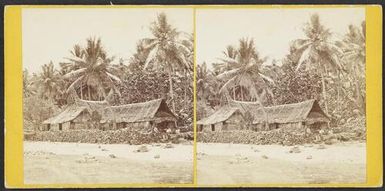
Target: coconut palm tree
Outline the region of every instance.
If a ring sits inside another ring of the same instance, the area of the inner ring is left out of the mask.
[[[42,67],[42,72],[41,72],[36,85],[39,89],[39,93],[42,98],[47,99],[53,101],[56,95],[59,93],[60,89],[59,84],[61,80],[59,76],[57,74],[54,68],[52,61],[48,64],[44,64]]]
[[[305,70],[311,70],[316,72],[321,75],[322,83],[322,90],[323,100],[325,108],[326,113],[328,114],[328,107],[326,93],[326,88],[325,79],[329,72],[330,71],[339,72],[343,70],[341,63],[339,58],[343,51],[331,41],[331,37],[332,33],[321,24],[318,14],[314,14],[310,16],[310,21],[306,24],[303,31],[304,31],[306,38],[293,41],[292,46],[295,50],[296,59],[295,60],[297,64],[296,71],[305,66]]]
[[[213,94],[214,94],[213,88],[211,83],[212,81],[213,76],[209,70],[208,71],[207,66],[205,62],[203,64],[199,65],[198,64],[197,71],[197,77],[196,75],[197,81],[196,83],[197,87],[197,91],[198,99],[202,100],[205,102],[207,98],[208,95]]]
[[[366,111],[365,110],[365,88],[362,82],[365,78],[366,46],[366,29],[365,20],[361,24],[361,28],[357,27],[358,26],[349,25],[349,32],[346,34],[344,39],[338,45],[342,48],[343,52],[342,58],[347,69],[350,75],[347,75],[349,82],[353,84],[355,91],[355,101],[362,112]]]
[[[233,89],[233,99],[236,99],[235,92],[236,88],[238,88],[240,92],[240,96],[242,101],[244,101],[246,92],[252,100],[262,101],[259,98],[259,91],[264,92],[271,92],[268,88],[267,83],[273,83],[273,80],[261,72],[261,65],[266,61],[260,57],[254,46],[254,41],[244,38],[239,40],[239,48],[235,51],[231,46],[227,47],[227,52],[223,58],[219,59],[223,62],[219,65],[222,69],[222,73],[217,76],[219,80],[224,80],[225,82],[220,90],[220,93],[226,93],[229,89]]]
[[[71,51],[71,57],[67,59],[72,63],[66,67],[70,68],[71,72],[69,72],[62,77],[71,80],[71,83],[67,89],[67,93],[73,89],[79,88],[82,100],[84,96],[84,90],[87,94],[87,99],[92,100],[99,100],[107,96],[106,90],[113,90],[119,94],[118,87],[117,89],[116,84],[121,82],[120,78],[113,74],[114,69],[114,65],[111,64],[114,58],[112,57],[108,57],[106,52],[103,47],[100,39],[88,38],[86,47],[82,48],[81,46],[75,44],[73,51]]]
[[[262,64],[264,63],[266,59],[262,59],[256,50],[254,45],[254,41],[244,38],[239,40],[239,47],[236,51],[236,54],[231,48],[227,47],[227,52],[233,52],[230,54],[225,54],[225,57],[221,59],[223,66],[225,71],[218,75],[218,79],[225,81],[221,88],[219,92],[223,94],[229,95],[228,91],[231,87],[233,90],[233,99],[236,99],[235,94],[235,88],[238,87],[240,91],[241,99],[244,102],[244,92],[242,91],[247,91],[251,99],[259,103],[265,116],[266,121],[265,125],[268,126],[268,116],[266,112],[262,103],[261,97],[259,91],[263,94],[269,93],[272,97],[272,93],[266,84],[270,83],[274,83],[274,81],[266,75],[262,74],[261,69]]]
[[[169,94],[172,105],[173,112],[175,109],[175,105],[173,87],[173,74],[179,70],[185,70],[192,71],[191,58],[187,56],[191,53],[191,51],[182,38],[184,34],[178,31],[169,24],[167,18],[166,14],[162,13],[157,16],[157,20],[151,25],[150,29],[152,33],[153,37],[144,39],[145,44],[147,45],[146,49],[150,50],[143,69],[147,69],[149,65],[167,72],[169,77]]]
[[[29,74],[28,70],[24,70],[23,73],[23,97],[25,98],[30,97],[30,96],[35,94],[36,92],[35,93],[33,86],[32,88],[33,82],[30,77]]]

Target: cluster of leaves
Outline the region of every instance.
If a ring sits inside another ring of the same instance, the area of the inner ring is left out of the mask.
[[[266,58],[261,57],[256,50],[252,39],[240,39],[238,48],[233,46],[226,47],[223,58],[217,63],[213,63],[213,70],[208,70],[206,64],[199,65],[197,78],[198,82],[197,87],[200,104],[202,112],[217,107],[222,101],[223,94],[228,99],[244,101],[257,101],[264,107],[269,105],[293,103],[311,99],[318,99],[326,112],[332,119],[332,125],[342,124],[348,119],[365,115],[365,22],[360,26],[348,26],[349,32],[341,39],[332,41],[333,33],[322,24],[319,15],[315,14],[310,17],[309,22],[304,25],[303,31],[306,38],[293,40],[290,46],[289,53],[278,65],[276,60],[270,64],[266,64]],[[198,115],[198,119],[207,116],[205,112]]]
[[[274,97],[276,104],[286,104],[300,102],[310,99],[315,99],[320,100],[320,95],[322,91],[321,83],[321,79],[319,75],[315,74],[311,74],[307,72],[301,71],[295,71],[295,65],[291,64],[286,64],[281,67],[275,67],[279,68],[278,74],[274,79],[276,85],[271,87]]]
[[[84,46],[76,44],[66,58],[67,62],[59,63],[60,67],[56,70],[52,62],[43,66],[40,73],[29,76],[28,71],[24,72],[23,84],[24,88],[24,111],[28,114],[37,110],[43,112],[48,111],[46,107],[64,107],[75,98],[90,100],[106,100],[113,104],[122,104],[143,102],[159,98],[164,98],[180,120],[178,124],[192,127],[193,105],[193,82],[192,78],[193,64],[193,40],[192,35],[178,31],[169,24],[165,14],[161,13],[148,29],[152,32],[152,37],[138,40],[136,53],[126,60],[121,58],[116,64],[114,57],[108,55],[102,44],[101,40],[96,38],[88,38]],[[37,98],[44,105],[36,107],[28,100]],[[36,120],[37,116],[25,117],[30,121],[37,121],[36,124],[41,124],[42,120]],[[47,116],[42,114],[43,119],[53,116],[53,112],[48,112]]]
[[[24,129],[27,130],[38,130],[43,121],[50,117],[58,112],[58,107],[51,100],[43,99],[37,96],[32,96],[28,97],[25,97],[23,101],[23,119]]]

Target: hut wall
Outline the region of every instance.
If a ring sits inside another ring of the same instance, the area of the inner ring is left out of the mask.
[[[72,122],[72,129],[88,129],[92,128],[90,116],[87,112],[83,112],[77,116]]]
[[[222,122],[218,122],[218,123],[207,125],[203,125],[203,130],[204,132],[215,131],[222,131],[223,124]],[[213,124],[214,126],[212,126]],[[214,127],[214,129],[212,128]]]
[[[242,130],[246,128],[245,126],[245,122],[242,115],[239,113],[235,113],[237,114],[234,114],[225,121],[224,122],[221,126],[221,130]]]
[[[140,131],[148,131],[152,130],[152,125],[151,127],[150,122],[136,122],[132,123],[128,123],[124,126],[127,128],[129,128],[133,130]]]
[[[305,126],[303,126],[302,122],[294,122],[292,123],[281,123],[277,124],[278,129],[279,128],[282,128],[288,131],[303,131],[301,130],[305,131]]]
[[[214,131],[222,131],[223,129],[223,122],[218,122],[220,123],[216,123],[214,127]]]
[[[260,123],[256,124],[252,124],[251,126],[251,130],[252,129],[256,131],[262,131],[264,127],[264,125]]]
[[[73,122],[73,128],[76,129],[88,129],[88,127],[87,123],[81,122]]]
[[[49,130],[52,131],[58,131],[59,129],[59,124],[51,124]]]
[[[308,124],[310,123],[306,124],[307,129],[308,127],[310,131],[313,132],[318,132],[318,131],[327,129],[328,127],[326,122],[311,122],[313,123]]]
[[[202,129],[203,132],[211,131],[211,125],[202,125],[203,128]]]
[[[256,123],[258,124],[254,124],[252,125],[252,129],[254,129],[256,131],[267,131],[273,129],[274,126],[274,130],[276,128],[280,128],[281,126],[281,124],[276,124],[278,125],[273,124],[269,124],[269,127],[265,127],[267,126],[263,123]]]
[[[70,123],[72,122],[66,122],[62,124],[62,130],[67,130],[65,131],[70,130]]]

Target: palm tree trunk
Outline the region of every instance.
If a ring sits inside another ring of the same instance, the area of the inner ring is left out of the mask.
[[[240,88],[241,100],[242,101],[244,101],[243,89],[242,85]]]
[[[321,73],[322,90],[322,94],[325,108],[325,112],[328,116],[328,106],[327,102],[326,91],[325,78],[324,73],[326,73],[326,70],[324,66],[323,70],[324,69]],[[318,64],[321,70],[321,67],[322,69],[321,63],[319,60]]]
[[[172,107],[174,113],[175,111],[175,106],[174,97],[173,93],[174,95],[173,89],[172,74],[172,69],[170,65],[169,76],[169,90]]]
[[[236,100],[236,96],[235,87],[233,89],[233,100]]]
[[[91,97],[89,85],[87,85],[88,97],[89,100],[91,100],[91,98],[90,95]]]
[[[187,83],[190,81],[186,80],[186,83],[184,89],[184,101],[185,105],[187,101],[187,89],[189,84]],[[186,76],[186,72],[184,72],[184,76]]]
[[[265,109],[265,108],[262,103],[261,100],[261,98],[257,95],[256,95],[258,100],[257,100],[258,102],[261,107],[261,109],[263,113],[265,120],[265,127],[267,131],[269,127],[268,114]]]
[[[356,100],[358,107],[359,105],[359,109],[363,114],[365,111],[365,105],[363,104],[364,102],[361,96],[361,92],[360,88],[361,86],[360,81],[358,75],[359,77],[358,69],[356,68],[354,68],[355,72],[355,78],[354,76],[355,82],[356,96]]]
[[[322,93],[324,101],[325,109],[326,114],[328,114],[328,107],[326,95],[326,91],[325,78],[323,73],[321,73],[322,89]]]
[[[83,87],[82,89],[83,85],[83,82],[81,81],[80,89],[81,93],[81,99],[83,99]]]

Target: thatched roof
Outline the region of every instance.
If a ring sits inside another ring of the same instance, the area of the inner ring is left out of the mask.
[[[263,108],[267,114],[267,118],[269,123],[289,123],[309,121],[314,120],[312,121],[328,122],[329,120],[328,116],[324,113],[319,105],[317,100],[312,99],[303,102],[290,104],[280,105],[268,107]],[[264,123],[266,120],[264,113],[262,109],[258,109],[254,114],[253,124]],[[308,116],[311,112],[315,112],[312,116]]]
[[[242,114],[246,114],[244,113],[249,112],[253,113],[259,109],[261,108],[261,106],[259,102],[252,102],[242,101],[230,100],[228,103],[229,106],[234,108],[238,108]]]
[[[79,107],[74,105],[70,105],[72,106],[69,106],[63,111],[59,114],[44,121],[43,120],[43,124],[57,124],[66,122],[71,121],[81,114],[82,112],[86,110],[86,107]]]
[[[109,106],[108,102],[104,101],[90,101],[77,99],[74,103],[70,105],[66,108],[59,114],[44,121],[43,124],[56,124],[63,123],[74,120],[77,117],[84,111],[90,113],[96,111],[102,115],[101,123],[114,121],[119,123],[120,122],[136,122],[149,121],[153,119],[158,111],[162,111],[164,116],[165,112],[169,118],[176,120],[175,116],[168,107],[165,101],[161,99],[154,100],[146,102],[123,105],[117,106]]]
[[[151,121],[155,119],[158,111],[161,111],[168,114],[167,117],[175,121],[177,117],[171,112],[164,99],[158,99],[150,101],[139,103],[128,104],[126,105],[112,106],[105,109],[102,114],[102,118],[101,123],[110,122],[118,122],[116,123],[124,122],[128,123],[133,122],[140,122]]]
[[[93,111],[102,111],[106,106],[107,108],[108,104],[106,101],[92,101],[82,100],[78,99],[72,104],[66,107],[62,112],[55,116],[43,121],[43,124],[57,124],[66,122],[71,121],[80,115],[83,111],[91,113]]]
[[[109,104],[108,102],[104,100],[105,101],[93,101],[77,99],[75,102],[75,105],[78,106],[82,106],[87,108],[90,112],[94,111],[101,112],[107,107],[109,106]]]
[[[213,124],[225,121],[231,117],[234,113],[239,112],[243,115],[247,112],[250,112],[255,111],[260,108],[260,106],[258,102],[246,102],[231,100],[228,104],[221,107],[211,115],[209,117],[202,119],[198,121],[197,122],[198,125],[206,125]]]
[[[263,108],[267,114],[267,118],[269,123],[291,123],[303,121],[316,121],[327,122],[330,120],[327,116],[323,111],[316,100],[312,99],[303,102],[290,104],[280,105],[268,107]],[[244,117],[247,112],[252,116],[253,120],[253,124],[263,123],[266,120],[265,115],[259,103],[257,102],[252,102],[230,101],[227,105],[223,106],[207,118],[202,119],[197,122],[198,125],[207,125],[225,121],[231,117],[238,110]],[[313,115],[309,116],[312,111],[315,111]]]
[[[227,105],[220,108],[211,115],[209,117],[202,119],[198,121],[197,122],[198,125],[206,125],[213,124],[225,121],[229,118],[236,112],[240,112],[239,109],[231,107]]]

